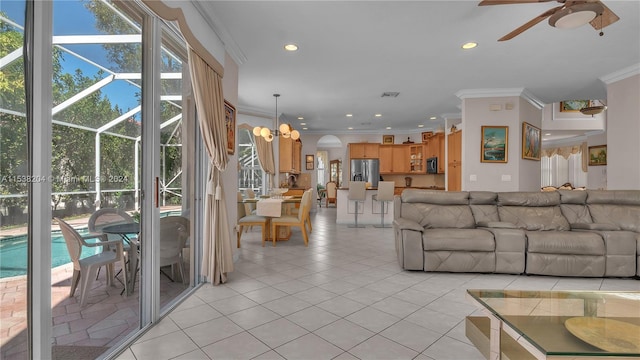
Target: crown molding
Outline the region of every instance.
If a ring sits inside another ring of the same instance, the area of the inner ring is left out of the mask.
[[[524,88],[497,88],[495,89],[463,89],[454,94],[460,99],[475,98],[507,97],[516,96],[524,99],[539,110],[543,109],[545,104],[531,93],[531,92]]]
[[[441,114],[441,117],[446,120],[455,119],[462,119],[462,113],[443,113],[445,114]]]
[[[607,75],[605,75],[599,78],[601,81],[608,85],[627,78],[636,75],[640,74],[640,62],[631,66],[622,69]]]
[[[234,41],[229,32],[222,24],[218,17],[211,11],[202,5],[202,4],[207,2],[193,1],[192,3],[196,9],[207,16],[203,16],[207,24],[222,41],[226,50],[229,55],[236,63],[238,65],[244,64],[247,60],[247,58],[242,51],[236,42]]]
[[[271,112],[266,111],[262,109],[244,106],[237,106],[237,110],[238,114],[259,117],[273,120],[273,113]]]

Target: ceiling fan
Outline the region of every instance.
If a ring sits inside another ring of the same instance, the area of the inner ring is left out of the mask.
[[[511,39],[532,27],[547,18],[549,18],[549,25],[560,28],[574,28],[586,24],[588,21],[596,30],[600,30],[605,27],[619,20],[618,16],[599,0],[576,1],[564,0],[555,0],[563,5],[549,9],[501,38],[497,41],[505,41]],[[536,3],[549,2],[554,0],[484,0],[479,3],[479,6],[495,5],[514,4]],[[600,37],[604,33],[600,31]]]

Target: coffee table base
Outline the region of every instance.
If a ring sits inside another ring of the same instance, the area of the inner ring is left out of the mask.
[[[569,359],[574,360],[601,359],[604,357],[578,356],[568,356],[546,355],[538,353],[537,357],[520,344],[511,336],[501,329],[500,334],[497,339],[492,339],[499,342],[500,351],[500,355],[495,354],[492,358],[490,342],[492,331],[490,318],[486,316],[468,316],[465,320],[465,335],[481,353],[487,359],[498,359],[521,360],[537,359],[558,360],[565,360]],[[639,359],[636,357],[612,356],[608,356],[604,359],[612,360]]]

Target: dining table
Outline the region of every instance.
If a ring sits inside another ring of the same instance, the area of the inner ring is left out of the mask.
[[[241,203],[249,203],[256,204],[256,215],[272,218],[280,217],[284,215],[291,215],[292,209],[292,205],[300,205],[302,196],[294,195],[285,196],[271,197],[265,196],[258,198],[247,198],[242,200]],[[290,227],[286,226],[280,226],[276,239],[278,241],[284,241],[289,240],[291,233]]]
[[[127,295],[130,295],[134,290],[137,274],[139,262],[139,254],[140,242],[137,240],[137,236],[140,232],[140,224],[136,222],[132,222],[130,223],[123,223],[105,226],[100,230],[106,234],[115,234],[120,236],[124,242],[128,244],[130,248],[128,256],[129,258],[129,269],[125,270],[128,274],[127,285],[128,291]],[[134,234],[136,237],[132,237]]]

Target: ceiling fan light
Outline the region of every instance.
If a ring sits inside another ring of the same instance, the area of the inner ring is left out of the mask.
[[[599,14],[603,14],[604,8],[599,3],[585,3],[583,4],[579,4],[568,7],[561,10],[552,15],[549,19],[549,23],[550,25],[558,28],[569,29],[578,27],[587,24]]]
[[[590,115],[592,116],[601,113],[607,109],[607,107],[603,105],[598,105],[600,106],[591,106],[580,109],[580,112],[585,115]]]

